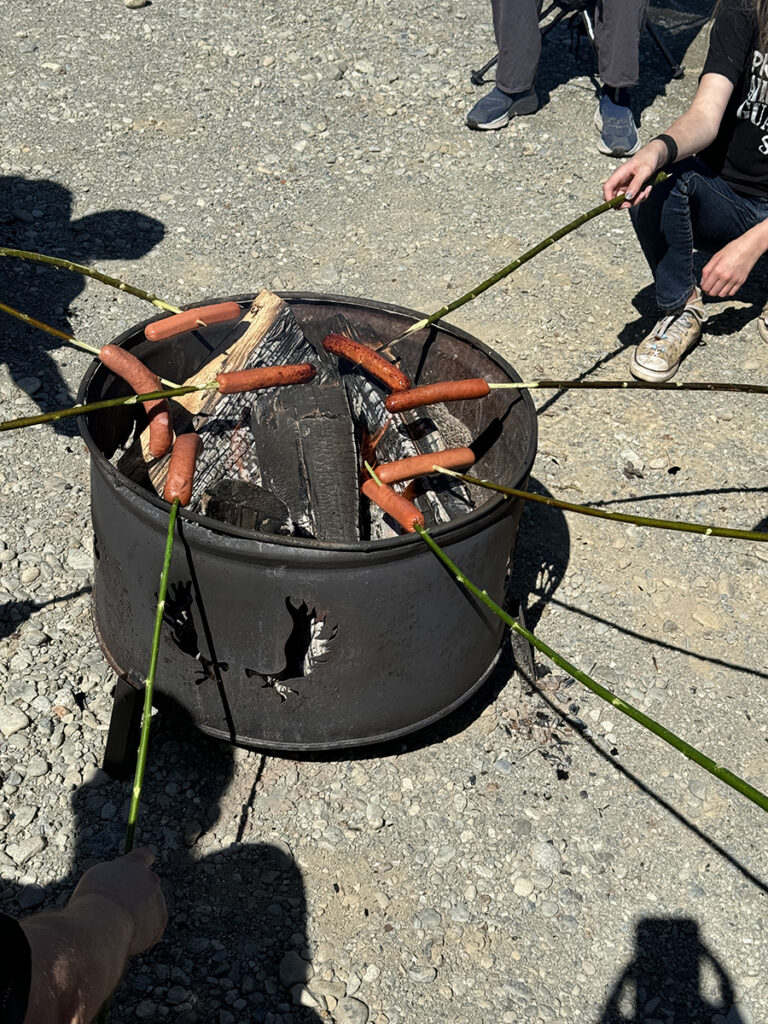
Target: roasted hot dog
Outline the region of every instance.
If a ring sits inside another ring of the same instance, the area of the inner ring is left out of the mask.
[[[222,394],[227,394],[243,392],[283,385],[299,384],[312,380],[316,375],[316,369],[312,364],[306,363],[253,368],[239,371],[219,373],[216,378],[219,385],[218,391]]]
[[[448,469],[460,470],[468,468],[475,463],[475,455],[471,448],[465,447],[460,447],[427,454],[418,455],[388,463],[381,463],[375,472],[384,485],[401,482],[432,473],[435,466]]]
[[[356,342],[343,335],[334,333],[329,335],[324,339],[323,346],[326,350],[359,366],[377,379],[392,391],[399,392],[411,387],[411,382],[407,376],[393,364],[376,352],[364,345]]]
[[[147,339],[154,342],[171,338],[194,329],[199,326],[229,321],[237,318],[242,314],[239,304],[235,302],[224,302],[216,304],[199,307],[175,314],[150,324],[145,329],[145,335]]]
[[[490,388],[487,382],[481,378],[471,378],[462,380],[440,382],[417,387],[388,396],[385,402],[387,410],[392,413],[400,412],[421,406],[443,402],[485,397],[490,394]]]
[[[106,367],[129,384],[138,395],[163,390],[158,376],[129,352],[117,346],[107,345],[100,349],[99,358]],[[154,399],[143,403],[149,419],[149,452],[154,457],[159,457],[167,453],[171,446],[173,438],[170,405],[166,399]]]
[[[202,449],[202,440],[195,431],[177,436],[173,448],[169,463],[166,482],[163,493],[163,498],[171,504],[177,497],[182,506],[186,506],[191,498],[197,457]]]
[[[415,532],[415,523],[423,527],[425,523],[424,517],[417,507],[386,484],[378,484],[375,479],[371,478],[364,482],[361,488],[363,494],[376,504],[385,512],[400,524],[405,531],[411,533]]]

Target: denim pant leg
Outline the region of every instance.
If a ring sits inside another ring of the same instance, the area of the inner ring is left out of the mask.
[[[665,182],[653,188],[648,199],[630,211],[632,223],[655,280],[657,303],[663,314],[681,309],[696,285],[693,260],[694,248],[714,253],[763,219],[768,213],[768,204],[763,200],[742,197],[698,159],[692,158],[681,163]]]

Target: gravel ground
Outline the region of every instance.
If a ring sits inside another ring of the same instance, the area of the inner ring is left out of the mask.
[[[423,737],[351,758],[292,760],[232,749],[157,720],[140,826],[140,841],[155,844],[173,915],[164,942],[132,965],[113,1003],[112,1020],[285,1024],[332,1019],[341,1024],[584,1022],[759,1022],[767,1018],[766,871],[762,812],[539,659],[533,681],[508,650],[490,684],[461,713]],[[88,261],[180,303],[271,286],[366,296],[428,311],[440,306],[600,200],[599,185],[615,164],[595,150],[593,61],[585,46],[573,55],[564,28],[549,37],[539,73],[543,109],[498,133],[469,133],[462,118],[477,95],[467,74],[493,52],[486,0],[327,4],[227,3],[21,0],[0,10],[1,236],[22,247]],[[70,424],[0,435],[0,635],[3,906],[17,913],[63,902],[84,865],[119,851],[130,787],[100,772],[114,679],[97,646],[90,619],[91,541],[87,454]],[[765,680],[766,553],[757,545],[649,531],[529,507],[523,519],[512,587],[541,637],[624,696],[763,789],[768,788]],[[766,421],[759,397],[570,393],[534,396],[541,414],[535,489],[620,510],[754,528],[766,524]],[[522,375],[625,377],[628,352],[653,312],[650,276],[624,215],[595,220],[451,318],[508,357]],[[0,298],[98,345],[147,315],[141,302],[70,275],[19,264],[0,266]],[[89,357],[7,320],[2,323],[0,390],[6,417],[58,406],[75,392]],[[668,0],[654,14],[687,74],[674,82],[648,37],[644,38],[637,111],[646,140],[664,128],[691,96],[705,51],[702,0]],[[761,270],[736,299],[713,304],[705,341],[683,366],[682,379],[765,379],[768,351],[751,321],[763,301],[767,278]]]

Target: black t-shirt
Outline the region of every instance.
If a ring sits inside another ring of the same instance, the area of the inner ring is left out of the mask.
[[[23,931],[15,920],[0,913],[0,1024],[23,1024],[27,1008],[31,978],[31,958],[29,946]]]
[[[740,194],[748,196],[768,196],[768,54],[760,52],[756,16],[750,0],[723,0],[718,9],[711,32],[709,49],[702,74],[715,73],[725,76],[734,84],[734,90],[725,112],[717,138],[713,144],[700,154],[701,158]]]

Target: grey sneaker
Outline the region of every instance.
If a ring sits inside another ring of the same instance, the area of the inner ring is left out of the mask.
[[[612,156],[630,156],[640,148],[640,142],[630,105],[628,90],[603,86],[598,108],[595,114],[595,124],[601,136],[598,146],[599,152]]]
[[[504,128],[512,117],[522,115],[534,113],[538,108],[538,98],[534,89],[525,92],[513,94],[506,93],[495,86],[491,92],[478,101],[469,112],[466,119],[466,123],[471,129],[486,130]]]
[[[631,358],[630,369],[633,376],[641,380],[656,382],[664,382],[674,376],[685,353],[697,343],[701,336],[701,325],[709,318],[699,299],[694,303],[690,303],[681,311],[665,317],[658,321],[653,330],[636,348]]]

